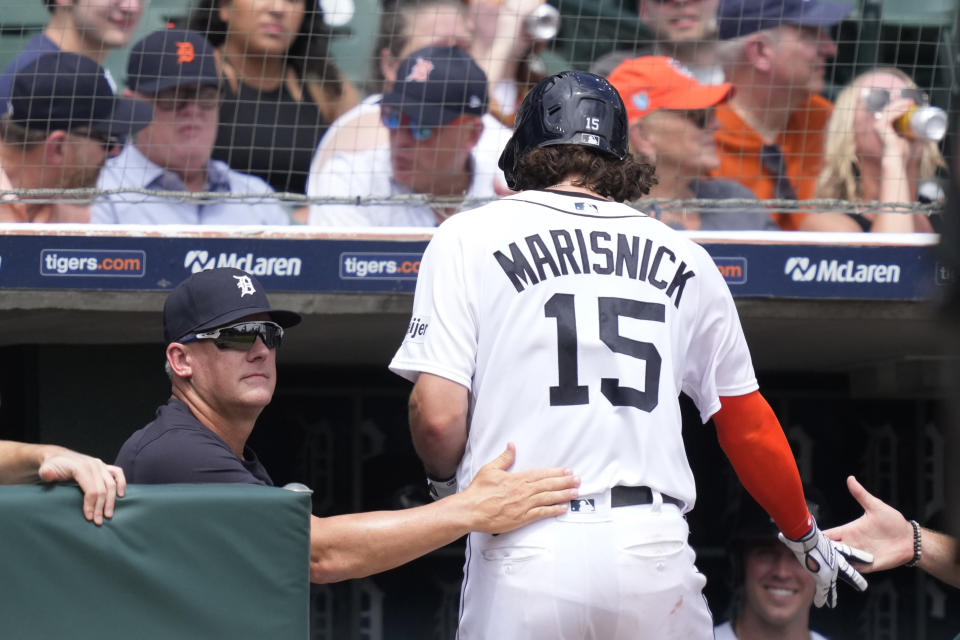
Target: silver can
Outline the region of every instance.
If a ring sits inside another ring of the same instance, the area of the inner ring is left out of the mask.
[[[946,134],[948,118],[944,110],[934,106],[927,105],[915,106],[894,121],[894,126],[897,133],[906,138],[938,142],[942,140]]]
[[[524,25],[527,33],[534,41],[548,41],[553,39],[558,33],[560,21],[560,15],[558,10],[554,7],[546,3],[542,3],[524,18]]]

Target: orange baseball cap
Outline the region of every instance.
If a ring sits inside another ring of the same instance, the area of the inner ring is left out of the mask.
[[[732,84],[705,85],[700,83],[687,68],[674,59],[664,56],[648,56],[625,60],[610,73],[608,80],[619,92],[627,110],[628,119],[631,123],[655,111],[662,109],[703,109],[715,106],[726,101],[733,92]]]

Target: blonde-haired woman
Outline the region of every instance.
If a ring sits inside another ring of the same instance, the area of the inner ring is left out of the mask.
[[[926,104],[926,97],[909,77],[898,69],[883,67],[861,74],[842,90],[837,98],[827,129],[824,150],[824,164],[818,178],[815,197],[844,199],[856,202],[874,201],[911,203],[917,201],[918,184],[935,176],[937,169],[946,165],[936,143],[905,138],[896,132],[894,122],[916,104]],[[933,230],[928,217],[924,215],[874,211],[857,214],[829,213],[806,216],[800,226],[801,231],[928,232]]]

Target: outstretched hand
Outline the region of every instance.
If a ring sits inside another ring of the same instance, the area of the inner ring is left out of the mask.
[[[908,563],[913,557],[913,528],[899,511],[870,494],[853,476],[848,476],[847,481],[848,490],[864,510],[864,514],[852,522],[824,531],[825,535],[834,540],[858,547],[873,554],[874,560],[872,564],[857,566],[865,573],[893,568]]]
[[[58,447],[42,462],[38,470],[39,478],[45,482],[61,482],[75,480],[84,494],[83,507],[84,518],[98,525],[102,525],[104,517],[111,518],[114,513],[116,497],[124,497],[126,485],[124,473],[120,467],[106,464],[99,459],[66,449]]]
[[[469,486],[462,492],[465,498],[469,498],[473,506],[472,511],[477,519],[470,529],[487,533],[501,533],[512,530],[541,519],[561,515],[569,510],[569,501],[577,497],[580,480],[570,469],[556,467],[512,473],[507,471],[515,461],[516,455],[515,445],[511,442],[498,457],[481,468]]]

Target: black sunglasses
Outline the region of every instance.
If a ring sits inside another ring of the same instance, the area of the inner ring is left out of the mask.
[[[911,100],[917,105],[925,105],[929,104],[929,96],[924,92],[918,88],[906,87],[896,90],[891,91],[887,89],[879,88],[865,88],[861,89],[861,99],[866,109],[873,113],[881,112],[892,100],[891,95],[893,92],[898,98]]]
[[[255,343],[257,337],[260,337],[264,344],[270,349],[275,349],[281,345],[284,332],[281,326],[271,321],[247,321],[205,332],[200,332],[188,338],[178,341],[183,343],[195,340],[212,339],[217,347],[222,350],[227,349],[246,351]]]

